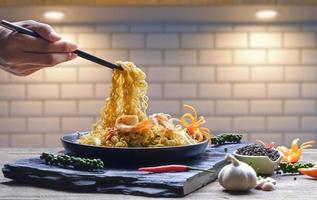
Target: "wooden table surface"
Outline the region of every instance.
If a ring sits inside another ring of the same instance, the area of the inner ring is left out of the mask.
[[[267,192],[258,190],[253,190],[248,193],[233,194],[224,191],[217,181],[212,183],[185,197],[183,199],[207,200],[214,199],[237,199],[241,200],[246,199],[255,199],[260,200],[268,199],[272,200],[279,199],[317,199],[317,179],[311,179],[305,176],[299,175],[294,176],[286,175],[274,176],[277,181],[277,189],[271,192]],[[76,200],[80,199],[91,200],[105,200],[110,199],[123,200],[129,200],[150,199],[145,197],[122,195],[113,194],[81,193],[77,193],[61,191],[57,191],[49,189],[38,188],[19,184],[14,182],[9,179],[4,178],[2,173],[0,173],[0,200],[38,200],[42,199],[49,200]],[[0,167],[2,168],[5,163],[18,159],[26,158],[38,155],[44,151],[56,151],[61,149],[44,148],[0,148]],[[308,161],[310,162],[317,163],[317,149],[309,149],[304,152],[302,160],[304,162]],[[293,180],[295,176],[297,180]]]

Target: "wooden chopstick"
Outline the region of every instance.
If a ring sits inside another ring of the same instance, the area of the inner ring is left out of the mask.
[[[123,68],[110,62],[95,56],[84,51],[79,49],[78,49],[73,52],[74,53],[78,55],[78,56],[90,61],[112,69],[117,68],[115,69],[123,70]],[[13,31],[16,31],[22,34],[44,39],[37,33],[29,29],[16,25],[5,20],[2,20],[0,24],[1,25],[4,27]]]

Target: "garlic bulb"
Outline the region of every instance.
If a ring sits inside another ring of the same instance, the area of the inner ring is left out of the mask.
[[[227,153],[225,160],[229,161],[232,163],[222,168],[218,176],[219,182],[225,189],[232,191],[246,191],[252,189],[256,186],[257,183],[256,178],[256,173],[252,167],[245,163],[239,161],[231,155]]]

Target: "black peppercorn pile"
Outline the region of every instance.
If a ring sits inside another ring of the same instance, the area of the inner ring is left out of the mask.
[[[237,149],[237,154],[243,155],[254,156],[267,156],[272,160],[274,161],[278,159],[280,156],[279,152],[271,148],[267,148],[262,145],[256,144],[252,144],[241,148]]]
[[[77,157],[65,155],[55,155],[47,153],[42,153],[41,157],[40,158],[45,161],[46,164],[51,165],[66,167],[70,167],[74,169],[89,171],[91,171],[104,168],[104,162],[99,159],[90,159]]]

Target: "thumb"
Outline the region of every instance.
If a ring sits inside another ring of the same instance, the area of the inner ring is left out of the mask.
[[[61,36],[57,34],[51,26],[46,24],[41,23],[34,21],[28,21],[24,23],[21,25],[32,30],[36,32],[44,39],[51,42],[55,42],[60,40],[61,38]]]

